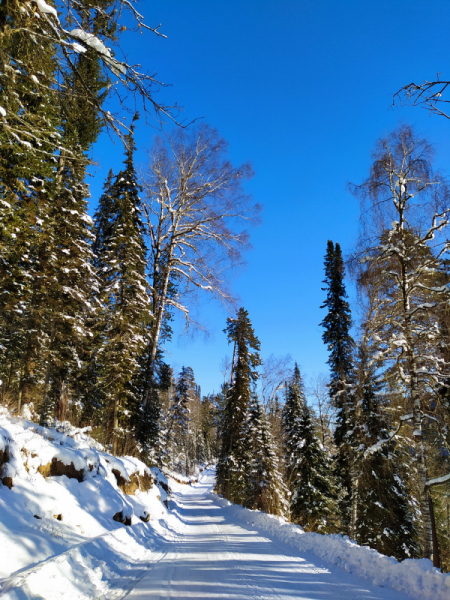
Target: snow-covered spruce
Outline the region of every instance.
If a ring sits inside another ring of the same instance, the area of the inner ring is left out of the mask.
[[[299,369],[296,363],[293,376],[288,384],[285,404],[283,410],[284,454],[286,477],[291,495],[290,506],[291,520],[309,531],[328,532],[337,530],[336,517],[336,499],[337,493],[331,470],[331,460],[316,434],[316,430],[311,411],[306,402],[303,381]]]

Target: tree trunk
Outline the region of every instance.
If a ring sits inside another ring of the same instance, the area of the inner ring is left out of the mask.
[[[432,554],[432,530],[429,501],[428,503],[426,483],[427,477],[422,421],[421,399],[419,394],[417,369],[412,330],[413,326],[410,315],[410,301],[408,280],[405,262],[401,260],[401,272],[402,280],[401,287],[403,304],[404,326],[404,333],[407,344],[407,356],[410,381],[409,390],[413,416],[413,437],[418,464],[418,468],[420,484],[420,508],[423,520],[422,533],[422,553],[424,558],[431,558]]]
[[[152,338],[150,344],[150,352],[147,369],[144,393],[143,396],[143,407],[147,405],[150,392],[154,387],[154,383],[155,375],[154,375],[157,351],[159,343],[167,297],[167,293],[170,279],[170,268],[167,268],[164,277],[163,287],[160,296],[158,297],[157,293],[154,293],[154,306],[158,305],[154,315],[154,324],[152,332]],[[154,282],[154,290],[158,289],[157,288]]]
[[[358,515],[357,508],[358,510],[359,484],[359,479],[352,474],[352,504],[351,509],[350,532],[350,537],[355,540],[356,534],[356,530]]]
[[[20,371],[19,380],[18,397],[17,408],[19,418],[21,416],[22,406],[23,386],[23,369],[21,369]]]
[[[113,420],[112,443],[112,454],[117,456],[118,448],[118,440],[117,435],[119,423],[118,420],[119,400],[116,395],[114,400],[113,415]]]
[[[423,557],[431,559],[433,543],[432,538],[432,521],[430,511],[430,505],[428,499],[428,491],[426,485],[428,479],[427,473],[422,422],[422,416],[420,399],[418,391],[418,383],[414,357],[410,350],[410,389],[413,412],[413,438],[415,442],[416,455],[418,462],[418,466],[420,485],[420,507],[423,521],[422,534],[422,549]]]
[[[433,540],[432,527],[432,521],[430,511],[430,506],[428,498],[428,492],[426,487],[427,477],[423,439],[418,440],[419,468],[419,477],[421,486],[420,501],[420,507],[422,514],[423,523],[422,540],[422,547],[423,557],[431,559],[432,557]]]
[[[435,517],[432,497],[431,490],[427,488],[427,493],[429,508],[431,524],[432,534],[432,556],[433,566],[440,569],[441,567],[440,553],[437,535]]]

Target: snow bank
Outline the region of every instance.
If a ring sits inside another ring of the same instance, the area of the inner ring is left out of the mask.
[[[100,598],[109,581],[122,592],[139,574],[139,565],[148,560],[156,539],[152,522],[156,523],[166,515],[167,482],[158,470],[151,470],[135,457],[114,457],[104,452],[102,447],[88,435],[88,429],[76,429],[68,423],[59,423],[57,429],[46,429],[24,419],[12,417],[5,408],[0,406],[0,546],[2,550],[0,565],[0,592],[7,592],[6,598],[53,598],[49,588],[64,589],[64,598]]]
[[[67,599],[79,599],[106,598],[121,598],[136,582],[144,573],[148,563],[158,558],[154,551],[157,545],[155,536],[149,525],[143,523],[135,527],[118,529],[78,545],[29,569],[22,571],[18,574],[2,581],[3,598],[10,600],[35,599],[55,600],[63,597]]]
[[[345,536],[337,535],[326,535],[304,532],[301,527],[288,523],[281,518],[250,510],[234,505],[221,497],[217,497],[220,506],[227,508],[231,518],[244,524],[253,526],[269,535],[289,544],[303,552],[311,552],[325,561],[336,565],[349,572],[372,581],[374,585],[391,588],[408,594],[418,600],[450,600],[450,574],[443,574],[427,559],[407,559],[401,562],[391,557],[387,557],[370,548],[359,546]]]

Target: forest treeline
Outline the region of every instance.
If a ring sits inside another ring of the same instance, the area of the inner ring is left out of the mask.
[[[353,326],[344,280],[344,262],[339,242],[328,241],[325,257],[323,340],[329,352],[330,381],[327,386],[332,415],[324,424],[324,406],[319,404],[316,414],[307,405],[302,377],[297,366],[285,386],[278,409],[264,414],[255,389],[260,348],[246,313],[242,308],[236,319],[228,320],[227,335],[234,344],[233,372],[229,385],[224,385],[224,406],[219,423],[218,489],[227,499],[275,514],[285,514],[308,530],[344,533],[361,543],[398,558],[417,557],[433,558],[433,565],[449,569],[449,429],[450,421],[449,324],[448,219],[450,195],[446,180],[432,168],[433,148],[405,125],[377,143],[369,176],[362,184],[350,186],[361,201],[361,228],[358,243],[348,262],[357,290],[358,327]]]
[[[134,132],[142,121],[136,113],[130,126],[106,109],[106,100],[117,93],[117,105],[127,92],[135,92],[158,114],[176,120],[173,110],[154,102],[154,78],[117,59],[112,49],[119,46],[124,9],[140,31],[146,26],[132,4],[118,0],[31,2],[7,0],[0,8],[0,399],[15,412],[49,427],[67,420],[80,427],[91,426],[92,434],[115,454],[136,454],[149,464],[192,475],[199,463],[217,459],[217,491],[235,503],[283,516],[311,531],[344,534],[395,558],[428,557],[448,571],[450,567],[449,432],[450,419],[448,218],[450,194],[445,179],[433,170],[431,146],[405,125],[377,144],[368,180],[351,188],[362,201],[360,238],[347,264],[357,288],[357,318],[353,321],[346,293],[344,261],[339,243],[329,240],[325,256],[323,339],[329,353],[330,379],[324,404],[308,406],[303,378],[297,365],[287,376],[283,370],[271,392],[261,374],[260,343],[244,307],[227,320],[225,331],[232,356],[221,391],[203,398],[190,366],[175,375],[162,350],[170,338],[176,310],[191,324],[190,304],[203,292],[228,304],[233,300],[225,274],[241,262],[241,254],[248,246],[247,225],[257,219],[258,210],[242,187],[252,173],[249,164],[234,167],[227,158],[225,141],[208,125],[173,131],[156,139],[145,171],[136,175]],[[87,215],[89,152],[105,128],[117,133],[125,144],[122,170],[109,173],[93,220]]]

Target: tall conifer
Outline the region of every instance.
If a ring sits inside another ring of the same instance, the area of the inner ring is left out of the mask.
[[[324,264],[325,268],[325,286],[323,290],[327,292],[327,297],[321,308],[326,308],[328,312],[321,324],[325,328],[322,338],[329,351],[329,363],[331,374],[329,389],[330,397],[336,410],[336,425],[334,433],[334,440],[337,447],[337,452],[334,463],[335,474],[341,487],[341,492],[339,504],[343,530],[349,534],[351,527],[351,517],[353,486],[352,461],[353,454],[351,436],[354,430],[354,400],[353,395],[354,379],[352,357],[353,340],[350,334],[351,320],[351,315],[344,283],[344,267],[341,249],[339,244],[328,241]]]
[[[4,245],[0,239],[1,268],[6,267],[0,298],[0,311],[5,320],[0,326],[5,352],[1,358],[0,372],[6,366],[9,372],[7,392],[16,396],[19,411],[23,402],[33,402],[41,407],[41,421],[46,422],[56,416],[65,417],[69,396],[84,396],[80,376],[89,346],[88,320],[92,308],[89,301],[90,289],[95,286],[91,265],[91,234],[86,200],[89,195],[85,179],[88,160],[85,154],[96,140],[101,128],[100,111],[108,81],[102,74],[101,57],[92,50],[70,56],[75,70],[67,67],[56,48],[57,39],[48,32],[49,25],[46,20],[28,12],[32,8],[6,2],[0,9],[0,60],[4,66],[0,96],[0,105],[5,109],[7,117],[0,135],[0,195],[9,200],[0,207],[3,236],[12,230],[12,234]],[[80,13],[86,31],[98,32],[105,23],[111,32],[116,18],[100,9],[111,9],[111,0],[99,0],[95,9],[82,2],[72,8],[71,14]]]
[[[96,261],[100,283],[100,300],[103,306],[102,327],[102,344],[97,355],[100,385],[103,390],[106,413],[106,423],[109,438],[112,442],[114,452],[125,452],[133,423],[133,415],[139,411],[139,398],[132,379],[138,368],[138,357],[146,344],[145,333],[149,318],[149,301],[147,293],[145,269],[145,246],[143,238],[143,226],[140,215],[139,187],[133,161],[134,143],[132,132],[128,137],[124,168],[111,182],[110,188],[105,191],[96,216]]]
[[[7,2],[0,5],[0,46],[1,74],[0,105],[6,114],[0,132],[0,329],[2,344],[0,367],[3,393],[16,399],[20,411],[22,402],[40,402],[45,370],[43,357],[48,339],[41,329],[43,303],[39,300],[45,295],[49,283],[45,273],[46,255],[44,251],[48,227],[48,218],[55,187],[55,154],[61,142],[60,121],[57,97],[53,85],[56,62],[55,49],[49,40],[38,42],[36,36],[43,27],[39,19],[31,19],[21,11],[19,4]],[[25,134],[18,136],[17,129]]]
[[[190,420],[191,406],[194,400],[195,394],[195,380],[192,368],[183,366],[182,368],[175,387],[175,395],[167,417],[167,450],[169,454],[169,463],[176,471],[184,472],[188,477],[191,473],[191,469],[193,456],[191,456],[189,435],[190,431]]]
[[[251,394],[245,425],[244,440],[244,450],[246,454],[246,466],[244,496],[243,505],[249,508],[263,511],[272,514],[286,517],[289,512],[289,504],[287,500],[288,491],[285,485],[280,471],[278,458],[275,451],[274,444],[266,416],[255,392]]]
[[[306,403],[303,380],[298,366],[296,362],[292,379],[287,385],[285,402],[282,413],[283,435],[283,443],[285,471],[286,480],[289,488],[292,492],[292,484],[295,479],[296,468],[298,457],[298,451],[302,445],[302,440],[298,433],[298,424],[302,416],[303,408]]]
[[[297,363],[293,375],[287,386],[286,399],[283,411],[283,438],[286,478],[290,494],[290,506],[291,520],[301,525],[308,530],[324,532],[333,530],[335,519],[334,512],[336,491],[331,470],[331,462],[316,433],[314,420],[306,401],[303,382]]]
[[[363,339],[359,352],[359,375],[358,396],[360,409],[357,418],[357,436],[359,444],[356,463],[357,486],[355,528],[354,535],[357,542],[374,548],[383,554],[391,555],[400,560],[418,555],[418,533],[415,525],[409,492],[404,482],[405,466],[401,462],[395,439],[388,441],[390,436],[387,417],[383,412],[383,401],[385,397],[382,392],[382,381],[376,376],[374,360],[371,361],[367,340]]]
[[[262,363],[259,355],[260,343],[254,332],[247,311],[243,308],[239,308],[236,317],[227,319],[227,326],[225,330],[229,343],[233,343],[233,358],[231,384],[228,388],[221,420],[221,448],[217,471],[217,487],[220,493],[228,499],[237,503],[243,503],[245,496],[245,451],[243,443],[244,427],[251,395],[252,386],[256,382],[258,375],[256,369]]]

